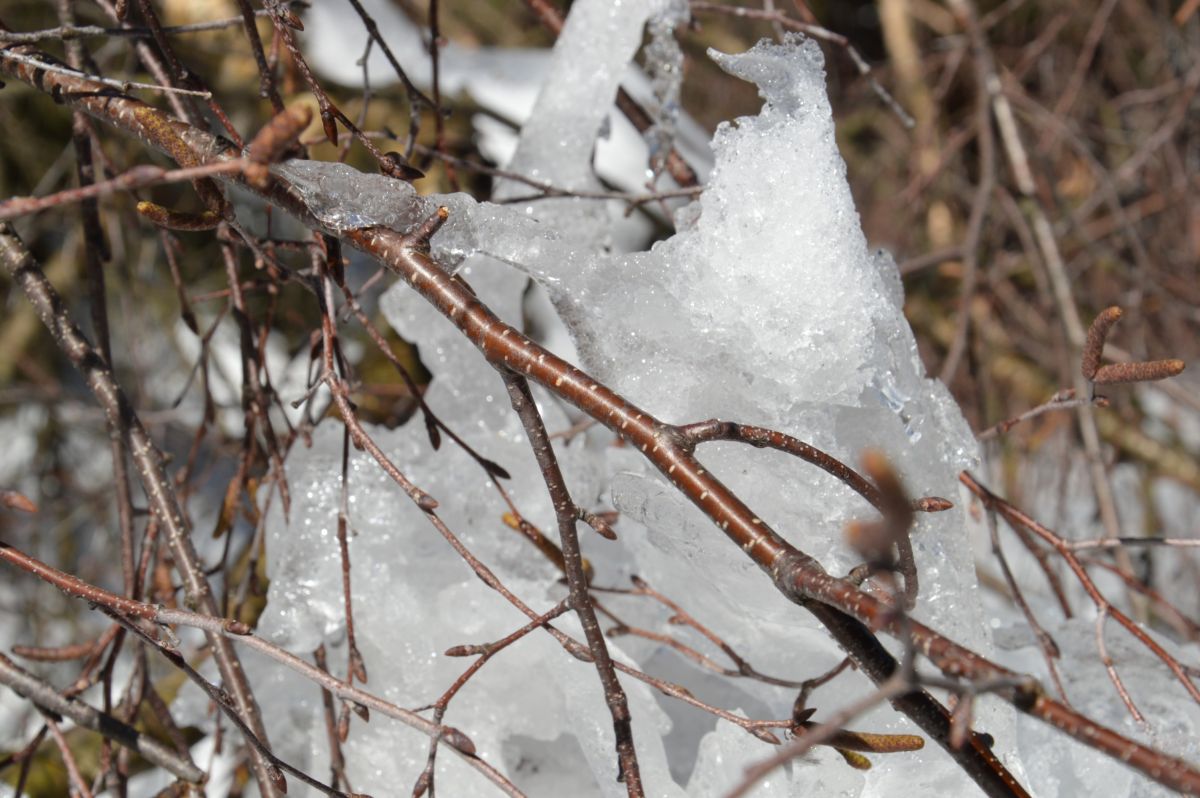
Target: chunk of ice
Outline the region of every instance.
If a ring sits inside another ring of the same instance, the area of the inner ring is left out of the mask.
[[[651,83],[653,103],[650,109],[656,118],[655,122],[644,134],[649,150],[650,174],[657,175],[662,171],[667,155],[675,140],[677,124],[681,113],[681,96],[684,66],[684,54],[675,36],[676,26],[686,23],[690,15],[686,0],[672,0],[667,8],[650,20],[648,27],[650,38],[645,50],[645,64]]]
[[[1043,622],[1062,653],[1057,663],[1071,706],[1086,716],[1133,739],[1194,763],[1200,755],[1200,705],[1193,701],[1160,660],[1113,622],[1107,625],[1106,646],[1117,672],[1149,724],[1144,727],[1135,722],[1119,698],[1097,651],[1095,616],[1060,621],[1046,613],[1051,619]],[[1117,798],[1146,798],[1176,795],[1115,759],[1065,737],[1042,722],[1021,714],[1018,720],[1019,753],[1028,775],[1028,783],[1036,787],[1039,798],[1072,798],[1083,795],[1102,795]],[[1044,675],[1045,663],[1032,639],[1020,648],[1002,653],[1003,661],[1024,671]],[[1183,650],[1149,630],[1143,630],[1172,655],[1192,662],[1200,652],[1194,643]]]
[[[524,277],[504,265],[516,265],[546,288],[566,321],[588,370],[668,422],[685,422],[715,416],[781,428],[853,464],[867,446],[885,450],[912,494],[956,496],[955,473],[976,459],[975,443],[946,389],[925,377],[902,308],[895,263],[866,248],[837,150],[818,48],[792,39],[737,55],[712,54],[727,71],[757,83],[766,103],[760,114],[720,128],[714,141],[717,165],[704,196],[680,217],[680,232],[648,253],[605,254],[613,219],[581,200],[552,200],[520,208],[475,204],[463,196],[415,198],[403,184],[385,189],[403,209],[377,208],[354,176],[325,197],[340,220],[409,226],[436,204],[453,204],[451,220],[433,241],[435,256],[452,259],[485,302],[510,323],[521,325]],[[825,670],[842,656],[827,636],[631,450],[609,446],[611,435],[595,429],[558,449],[574,497],[585,507],[609,497],[623,513],[619,543],[584,542],[603,583],[616,584],[635,572],[690,608],[764,672],[801,680]],[[373,688],[407,704],[429,702],[463,667],[435,653],[453,644],[497,639],[525,621],[480,585],[404,496],[362,455],[352,458],[351,550],[356,618]],[[589,763],[580,785],[616,795],[611,729],[592,669],[565,656],[544,634],[516,643],[455,701],[448,722],[459,723],[491,761],[521,772],[505,753],[543,743]],[[558,47],[578,47],[546,90],[515,160],[519,170],[576,187],[591,183],[591,153],[622,68],[637,47],[643,22],[658,5],[578,0]],[[296,651],[342,640],[340,575],[334,538],[340,431],[321,429],[311,450],[295,449],[288,464],[294,494],[290,526],[273,510],[267,538],[272,588],[262,628]],[[400,333],[416,343],[435,376],[425,399],[474,447],[514,475],[508,489],[524,515],[545,530],[553,530],[553,510],[499,379],[454,326],[400,285],[385,296],[382,309]],[[541,611],[562,595],[550,567],[498,521],[505,508],[479,467],[449,443],[434,454],[418,424],[373,434],[406,475],[441,500],[445,522],[518,594]],[[845,521],[872,515],[868,505],[824,473],[769,451],[713,444],[701,450],[706,464],[786,537],[839,573],[856,562],[840,539]],[[969,646],[988,649],[961,511],[923,518],[913,534],[923,590],[916,614]],[[720,726],[701,743],[696,766],[672,775],[664,743],[696,746],[699,737],[673,734],[659,696],[627,679],[644,779],[654,794],[712,794],[762,745],[733,727]],[[970,783],[934,746],[915,754],[884,758],[863,778],[822,753],[773,779],[769,790],[826,789],[872,795],[907,782],[964,791]],[[420,770],[426,742],[408,731],[381,732],[352,733],[350,771],[357,787],[406,783]],[[277,696],[290,696],[289,751],[316,768],[324,745],[316,698],[302,707],[282,681]],[[713,699],[786,718],[795,696],[764,684],[739,684]],[[663,650],[648,642],[621,638],[612,644],[616,658],[645,666]],[[980,716],[1002,755],[1012,749],[1011,714],[986,710]],[[447,755],[438,759],[455,794],[476,794],[481,783]],[[562,430],[572,419],[557,403],[538,393],[548,427]],[[911,728],[888,709],[870,717],[877,728]],[[300,189],[316,200],[330,184],[310,175]],[[560,95],[560,82],[587,91]]]
[[[436,209],[419,197],[411,184],[380,174],[365,174],[345,164],[302,160],[296,159],[272,166],[272,173],[288,181],[321,222],[337,231],[374,226],[383,226],[403,231],[416,225]]]

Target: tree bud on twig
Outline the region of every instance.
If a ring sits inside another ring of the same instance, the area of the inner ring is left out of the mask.
[[[383,173],[391,177],[409,182],[425,177],[425,173],[411,164],[404,156],[396,152],[389,152],[384,154],[380,162],[380,168]]]
[[[1122,317],[1123,311],[1118,306],[1112,306],[1104,310],[1096,317],[1088,331],[1082,354],[1081,369],[1083,376],[1089,380],[1093,380],[1099,368],[1106,338],[1113,325]]]
[[[269,177],[269,165],[279,160],[293,146],[312,120],[312,110],[308,105],[297,104],[280,112],[263,126],[248,146],[246,156],[252,163],[245,168],[245,175],[248,182],[255,187],[261,189],[266,187]]]
[[[0,507],[7,509],[18,510],[29,513],[36,513],[38,509],[35,503],[19,492],[7,490],[0,490]]]
[[[443,740],[457,750],[468,755],[475,755],[476,751],[473,741],[462,732],[456,728],[447,726],[443,728],[442,737]]]

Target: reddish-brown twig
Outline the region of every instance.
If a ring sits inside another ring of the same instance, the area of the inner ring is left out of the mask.
[[[1056,550],[1068,565],[1095,605],[1101,619],[1111,617],[1119,623],[1136,639],[1164,663],[1192,698],[1200,704],[1200,691],[1191,681],[1178,661],[1144,632],[1139,625],[1109,602],[1094,584],[1083,565],[1063,539],[1009,503],[992,493],[975,480],[969,473],[964,472],[959,476],[963,484],[984,502],[988,509],[996,511],[1012,526],[1020,526],[1036,535]],[[1114,669],[1109,666],[1108,671],[1116,688],[1135,718],[1141,720],[1140,713],[1129,698]],[[1097,639],[1103,645],[1102,633]],[[1097,628],[1102,630],[1103,620]]]
[[[1076,398],[1074,389],[1066,389],[1057,392],[1047,401],[1016,416],[996,424],[978,434],[977,439],[981,441],[992,439],[1006,433],[1015,426],[1023,422],[1037,417],[1051,411],[1078,407],[1082,404],[1089,403],[1099,407],[1108,407],[1108,399],[1101,396],[1082,399]]]
[[[173,170],[165,170],[159,167],[148,165],[137,166],[109,180],[62,191],[43,197],[14,197],[0,202],[0,221],[8,220],[73,203],[86,201],[119,192],[165,183],[189,181],[202,177],[208,177],[239,172],[246,165],[238,159]]]
[[[1060,696],[1064,702],[1069,703],[1055,661],[1061,655],[1058,647],[1052,636],[1041,626],[1024,596],[1013,575],[1001,545],[994,511],[988,510],[986,515],[992,551],[1000,565],[1004,579],[1012,595],[1013,600],[1017,605],[1030,627],[1034,632],[1050,675]]]
[[[564,600],[550,610],[535,618],[521,628],[501,639],[484,645],[468,645],[452,647],[445,652],[445,656],[479,656],[432,705],[417,710],[433,708],[434,712],[433,722],[440,724],[451,701],[467,683],[493,656],[538,628],[544,627],[548,622],[570,611],[569,601]],[[434,788],[436,754],[440,737],[432,737],[426,765],[416,782],[413,792],[415,797]]]
[[[161,625],[184,625],[200,629],[227,642],[236,640],[296,672],[339,697],[373,709],[430,736],[446,735],[446,728],[426,720],[416,713],[405,709],[334,677],[326,671],[275,645],[254,635],[248,626],[238,621],[184,610],[177,610],[124,598],[58,570],[7,545],[0,543],[0,558],[44,580],[70,595],[102,608],[113,618],[170,657],[179,655],[132,624],[130,619],[139,619]],[[502,775],[477,757],[466,756],[467,763],[510,796],[522,796],[521,792]],[[458,738],[466,739],[462,733],[454,731]]]
[[[592,659],[598,673],[613,722],[619,766],[618,781],[624,782],[629,798],[637,798],[644,794],[634,743],[627,697],[616,675],[603,632],[600,628],[588,589],[588,578],[585,573],[576,528],[580,513],[569,493],[543,422],[525,378],[514,372],[501,371],[514,410],[522,422],[554,507],[559,530],[564,569],[568,581],[571,607],[580,619]]]
[[[668,624],[689,626],[716,646],[734,665],[733,669],[724,667],[697,650],[667,635],[659,634],[627,624],[609,610],[603,610],[618,624],[608,630],[607,634],[612,637],[628,634],[655,640],[667,645],[705,668],[727,676],[745,677],[777,686],[803,688],[812,681],[799,681],[777,678],[760,673],[727,642],[669,598],[653,588],[643,579],[635,575],[630,578],[634,585],[632,589],[615,589],[593,588],[593,590],[631,595],[643,595],[649,597],[670,609],[672,614],[668,620]]]

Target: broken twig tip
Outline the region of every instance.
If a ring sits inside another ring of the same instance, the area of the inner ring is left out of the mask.
[[[0,490],[0,506],[6,509],[17,510],[31,514],[39,512],[37,506],[32,500],[18,492],[6,490]]]
[[[955,506],[951,501],[937,496],[929,496],[914,500],[912,504],[914,510],[920,512],[934,513],[951,509]]]
[[[437,233],[449,217],[449,210],[444,206],[439,206],[435,212],[404,236],[404,243],[406,247],[419,251],[428,252],[430,239]]]

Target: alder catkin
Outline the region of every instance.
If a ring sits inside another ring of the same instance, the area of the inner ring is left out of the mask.
[[[171,210],[148,200],[137,203],[136,209],[139,214],[157,226],[174,231],[189,231],[193,232],[212,230],[219,226],[223,218],[221,214],[210,210],[197,213],[190,213]]]
[[[1122,317],[1123,311],[1118,306],[1112,306],[1101,312],[1094,320],[1088,331],[1082,354],[1081,365],[1082,375],[1089,380],[1093,380],[1099,368],[1106,338],[1113,325]]]
[[[1176,376],[1184,370],[1186,364],[1180,359],[1135,362],[1114,364],[1101,367],[1094,373],[1093,382],[1097,384],[1117,384],[1160,380]]]

